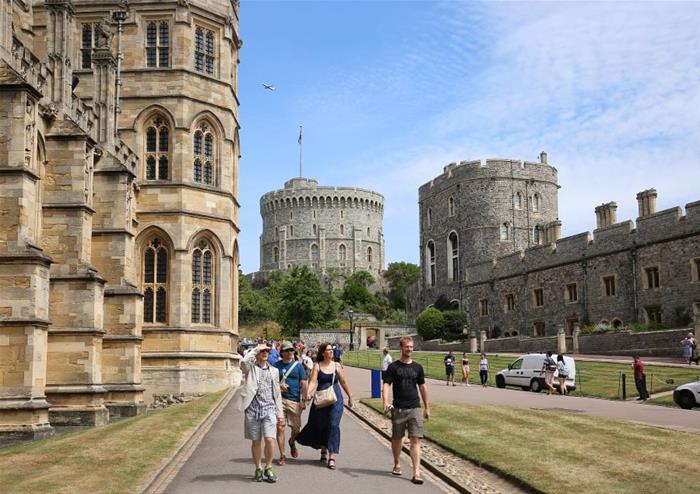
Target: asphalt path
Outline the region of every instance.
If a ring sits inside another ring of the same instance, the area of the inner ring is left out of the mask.
[[[446,386],[444,381],[426,379],[429,400],[467,403],[478,405],[491,405],[521,407],[542,410],[562,411],[572,413],[583,413],[595,416],[638,423],[682,431],[700,433],[700,410],[686,410],[654,405],[633,401],[617,401],[574,396],[547,395],[546,392],[535,393],[514,388],[483,387],[473,384],[468,387],[457,384],[457,386]],[[345,366],[345,372],[355,398],[371,396],[371,379],[369,370]],[[491,372],[490,377],[493,383],[495,372]]]
[[[453,492],[424,470],[422,475],[426,483],[420,486],[410,483],[410,459],[403,453],[402,458],[403,476],[397,477],[390,474],[393,462],[388,442],[379,438],[346,410],[341,422],[341,449],[337,459],[337,471],[328,470],[319,460],[321,453],[310,448],[299,447],[300,457],[296,459],[289,458],[285,466],[272,466],[280,480],[275,484],[253,482],[254,467],[250,454],[250,441],[243,438],[243,417],[229,402],[198,446],[164,491],[171,494],[207,494],[241,492],[276,492],[308,494],[312,492],[327,491],[338,494],[382,492],[433,493]]]

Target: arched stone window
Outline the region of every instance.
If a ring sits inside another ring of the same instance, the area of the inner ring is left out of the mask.
[[[499,236],[501,241],[506,241],[510,239],[510,226],[507,222],[501,224],[499,230]]]
[[[146,65],[148,68],[169,67],[169,46],[170,34],[168,22],[164,21],[158,22],[152,21],[147,24],[146,33]]]
[[[453,197],[451,195],[448,200],[448,216],[450,216],[451,217],[455,215],[455,202]]]
[[[536,212],[540,210],[540,198],[541,200],[539,193],[534,193],[532,199],[532,211]]]
[[[194,134],[194,138],[193,177],[195,182],[210,185],[215,185],[215,140],[212,129],[206,122],[202,122],[198,127]]]
[[[340,235],[344,235],[345,233],[344,229],[344,225],[342,223],[340,226]]]
[[[519,210],[522,209],[522,195],[520,192],[516,192],[514,199],[514,205],[515,209]]]
[[[431,239],[426,246],[426,258],[425,263],[427,268],[426,275],[426,282],[430,287],[435,286],[436,279],[435,264],[435,247],[434,243]]]
[[[372,263],[372,257],[373,253],[372,248],[371,246],[367,248],[367,261],[368,263]]]
[[[315,269],[319,267],[319,262],[320,256],[319,247],[317,244],[313,243],[310,248],[311,266],[311,267]]]
[[[457,281],[459,278],[459,244],[457,235],[454,231],[449,234],[447,245],[448,273],[448,279],[451,281]]]
[[[316,236],[317,234],[317,225],[315,224],[312,225],[313,235]]]
[[[150,120],[146,126],[145,159],[145,176],[146,180],[169,180],[169,166],[170,160],[169,147],[169,129],[164,119],[159,116],[155,116]]]
[[[347,260],[347,249],[345,245],[344,244],[340,244],[338,248],[338,260],[342,262]]]
[[[290,238],[294,236],[294,229],[293,225],[289,225],[289,236]]]
[[[541,244],[543,240],[542,229],[541,225],[536,225],[533,230],[533,243],[537,245]]]
[[[275,263],[279,263],[279,248],[275,246],[274,248],[273,246],[273,262]]]
[[[158,238],[154,238],[148,244],[144,252],[143,259],[143,277],[142,290],[144,294],[144,323],[167,323],[168,281],[168,252],[162,241]]]
[[[369,226],[367,229],[367,238],[370,238],[371,235],[370,234],[371,231]]]
[[[192,255],[192,294],[191,317],[192,323],[197,323],[212,324],[212,308],[214,304],[214,252],[209,242],[203,239],[197,243]]]
[[[432,218],[432,212],[431,208],[428,208],[427,211],[427,226],[429,227],[431,226]]]

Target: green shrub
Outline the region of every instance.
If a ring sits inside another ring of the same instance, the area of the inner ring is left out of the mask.
[[[425,340],[439,338],[443,331],[445,320],[442,312],[434,307],[428,307],[420,313],[416,320],[416,326],[418,334]]]
[[[466,338],[463,332],[464,326],[466,326],[468,321],[466,314],[464,312],[456,310],[443,311],[444,325],[442,333],[439,335],[444,341],[451,341],[460,340]]]

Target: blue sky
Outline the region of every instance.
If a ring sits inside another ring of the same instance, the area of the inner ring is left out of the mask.
[[[417,187],[436,176],[449,162],[500,157],[535,161],[543,149],[560,174],[559,214],[565,236],[595,228],[594,206],[614,199],[618,204],[618,220],[637,218],[635,193],[650,187],[658,189],[658,210],[700,200],[700,3],[584,2],[433,2],[241,1],[241,28],[244,43],[239,70],[239,93],[241,101],[241,265],[246,274],[259,268],[260,195],[282,187],[284,181],[299,174],[298,125],[304,125],[304,175],[327,185],[368,187],[385,195],[385,263],[404,260],[418,263]],[[274,83],[276,91],[263,90],[261,82]]]

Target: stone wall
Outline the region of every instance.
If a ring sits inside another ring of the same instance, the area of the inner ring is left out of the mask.
[[[305,265],[317,272],[323,272],[329,269],[350,273],[359,270],[366,270],[376,276],[384,270],[384,240],[382,227],[384,204],[383,196],[373,191],[358,188],[318,186],[316,179],[296,178],[286,182],[284,188],[264,194],[260,200],[260,210],[263,222],[263,231],[260,237],[260,271],[267,272],[279,269],[285,270],[298,265]]]

